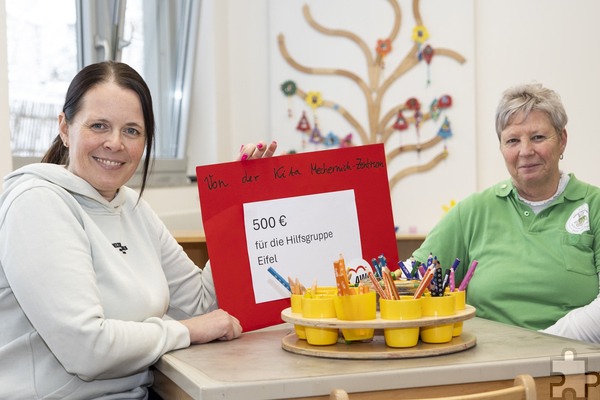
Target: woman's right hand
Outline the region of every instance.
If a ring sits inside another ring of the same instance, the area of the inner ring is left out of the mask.
[[[272,141],[268,146],[260,140],[257,144],[249,143],[241,147],[240,152],[237,158],[237,161],[243,161],[251,159],[266,158],[273,156],[277,148],[277,141]]]
[[[183,324],[187,327],[190,333],[190,339],[192,344],[208,343],[214,340],[232,340],[241,336],[242,328],[238,319],[221,309],[217,309],[206,314],[180,321]]]

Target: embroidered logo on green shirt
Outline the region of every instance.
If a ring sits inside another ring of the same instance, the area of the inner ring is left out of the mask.
[[[580,234],[590,230],[589,215],[589,207],[587,203],[585,203],[577,208],[570,216],[565,226],[566,231],[573,234]]]

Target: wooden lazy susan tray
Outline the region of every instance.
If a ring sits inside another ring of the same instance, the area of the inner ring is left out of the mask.
[[[416,346],[408,348],[393,348],[386,346],[383,334],[383,329],[388,328],[442,325],[472,319],[475,315],[475,308],[467,305],[465,310],[458,311],[454,315],[446,317],[424,317],[420,319],[407,321],[392,321],[380,319],[378,312],[376,320],[356,321],[343,321],[335,318],[313,319],[303,318],[301,314],[291,312],[291,308],[284,309],[280,315],[284,321],[295,324],[328,328],[375,328],[373,340],[361,342],[346,342],[341,335],[337,343],[331,345],[319,346],[311,345],[305,340],[299,339],[295,333],[290,333],[282,339],[282,348],[287,351],[298,354],[325,358],[348,359],[396,359],[426,357],[455,353],[469,349],[476,345],[476,338],[474,334],[463,331],[461,335],[453,338],[449,343],[435,344],[425,343],[419,340]]]

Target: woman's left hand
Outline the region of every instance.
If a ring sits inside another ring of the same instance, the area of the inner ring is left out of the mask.
[[[250,159],[254,159],[272,157],[276,151],[277,145],[277,141],[272,141],[268,146],[261,141],[255,144],[251,143],[242,146],[239,154],[236,161],[244,161]]]

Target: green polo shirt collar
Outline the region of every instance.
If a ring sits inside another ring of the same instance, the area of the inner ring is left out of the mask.
[[[583,199],[588,191],[587,187],[575,178],[574,174],[569,174],[570,178],[565,191],[557,198],[561,198],[563,197],[568,200],[574,201]],[[495,192],[496,196],[501,197],[508,197],[514,190],[516,196],[516,189],[511,179],[509,179],[499,183],[495,186]]]

